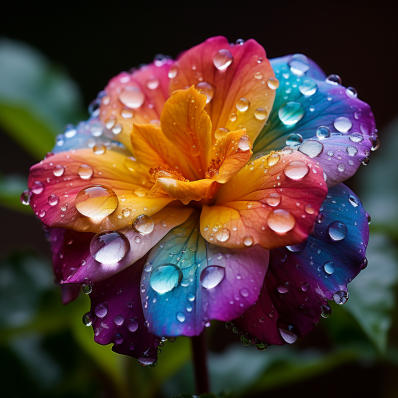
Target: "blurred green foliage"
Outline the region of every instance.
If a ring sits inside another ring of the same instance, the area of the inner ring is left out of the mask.
[[[54,285],[50,261],[34,253],[21,251],[7,254],[0,263],[0,373],[7,382],[2,384],[2,395],[13,397],[136,397],[145,398],[178,396],[182,398],[191,397],[194,390],[189,338],[180,338],[163,346],[157,368],[143,368],[133,359],[112,353],[110,346],[103,347],[94,343],[92,329],[84,327],[80,319],[89,307],[89,299],[82,294],[79,299],[65,307],[61,304],[59,288]],[[227,345],[221,352],[209,352],[209,363],[212,389],[220,397],[248,397],[311,378],[348,363],[390,363],[398,366],[397,340],[389,338],[391,326],[398,319],[396,304],[398,274],[396,245],[398,237],[397,220],[398,186],[395,171],[387,165],[387,158],[398,151],[398,121],[391,126],[384,157],[377,156],[377,164],[369,167],[360,188],[360,195],[367,210],[375,215],[371,229],[372,233],[368,250],[369,268],[349,285],[350,297],[348,304],[342,307],[332,304],[334,314],[319,325],[327,342],[326,346],[315,348],[311,345],[311,334],[307,338],[307,345],[271,347],[264,352],[234,344]],[[0,124],[24,149],[39,159],[54,145],[54,138],[67,122],[76,122],[82,113],[79,90],[67,75],[30,47],[7,39],[0,39]],[[31,210],[20,204],[19,195],[26,187],[26,179],[13,175],[0,175],[0,205],[18,211]],[[210,343],[216,333],[230,333],[214,324],[209,331]],[[382,180],[376,177],[389,172],[387,194],[383,194]],[[218,398],[213,393],[201,397]],[[185,391],[189,395],[177,395]]]

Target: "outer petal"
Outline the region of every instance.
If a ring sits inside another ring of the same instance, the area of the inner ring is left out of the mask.
[[[210,83],[214,88],[214,93],[207,108],[213,124],[213,133],[220,127],[231,130],[238,130],[241,126],[246,128],[250,138],[253,142],[266,122],[266,116],[264,119],[255,117],[255,111],[260,108],[270,113],[275,95],[274,91],[269,88],[267,84],[269,78],[274,77],[274,73],[267,58],[263,47],[253,40],[249,40],[242,45],[230,46],[227,39],[219,36],[211,38],[182,54],[178,60],[179,73],[170,83],[170,92],[196,84],[197,88],[199,83]],[[216,69],[214,59],[219,50],[228,50],[233,58],[233,62],[227,67],[222,70]],[[250,107],[244,112],[238,111],[236,104],[242,98],[250,100]],[[234,113],[237,117],[230,117]]]
[[[239,316],[256,301],[268,264],[268,252],[258,246],[244,250],[232,250],[212,245],[208,245],[200,235],[199,230],[198,214],[193,214],[185,224],[172,230],[152,251],[149,256],[147,265],[141,279],[142,287],[141,295],[145,317],[149,324],[149,331],[158,336],[198,335],[212,318],[227,321]]]
[[[106,345],[114,342],[112,350],[118,353],[135,357],[139,359],[142,364],[151,364],[156,360],[157,356],[156,350],[160,341],[154,336],[149,333],[145,324],[145,320],[141,305],[140,294],[140,279],[143,267],[147,257],[144,258],[116,275],[94,285],[92,293],[90,294],[91,304],[91,313],[93,317],[94,340],[101,345]]]
[[[291,56],[275,59],[271,63],[280,82],[272,113],[267,124],[262,131],[254,145],[254,154],[281,149],[293,142],[292,138],[299,139],[298,134],[304,139],[304,143],[297,148],[316,161],[323,168],[328,186],[333,186],[351,177],[356,171],[364,160],[368,159],[373,143],[377,137],[374,118],[369,106],[358,99],[353,91],[337,84],[333,85],[317,78],[322,77],[312,61],[307,60],[310,69],[302,76],[294,75],[288,65],[291,60]],[[317,130],[324,125],[330,132],[329,138],[323,138]],[[286,121],[287,125],[282,122],[281,118]],[[297,104],[292,107],[292,102]]]
[[[101,98],[100,118],[103,123],[118,132],[120,130],[113,127],[119,124],[122,128],[121,132],[115,135],[115,139],[123,143],[125,147],[131,151],[131,145],[130,134],[133,128],[133,124],[147,124],[153,121],[158,122],[165,102],[169,96],[168,93],[169,80],[168,73],[173,61],[169,60],[164,60],[164,62],[157,62],[157,65],[153,64],[147,65],[132,73],[123,72],[117,76],[111,79],[105,90],[106,95]]]
[[[142,257],[161,239],[173,228],[187,220],[187,219],[194,209],[188,208],[167,207],[155,214],[152,218],[155,225],[153,230],[150,234],[142,235],[129,226],[118,231],[126,236],[130,243],[130,250],[120,262],[109,265],[99,263],[91,256],[89,248],[93,234],[89,233],[77,233],[68,230],[66,234],[75,234],[77,239],[71,245],[67,239],[63,251],[63,283],[71,284],[76,283],[96,283],[105,279],[125,269]]]
[[[207,241],[216,243],[222,246],[238,248],[259,244],[267,249],[299,243],[306,239],[312,228],[320,206],[327,193],[327,188],[322,176],[322,170],[306,157],[298,152],[292,151],[292,153],[275,153],[251,162],[226,184],[222,186],[218,192],[215,205],[210,207],[205,206],[202,211],[200,228],[202,234]],[[288,175],[301,178],[291,179]]]
[[[150,197],[146,196],[152,184],[146,179],[145,175],[135,170],[134,161],[115,150],[107,150],[103,155],[96,155],[92,150],[84,149],[73,152],[62,152],[47,159],[32,167],[29,178],[29,188],[35,190],[36,181],[43,185],[43,191],[32,196],[31,205],[44,224],[53,227],[71,228],[78,231],[91,232],[97,232],[103,230],[113,230],[125,227],[139,215],[144,214],[151,216],[160,210],[172,201],[167,195],[157,194]],[[76,210],[75,203],[76,195],[83,189],[93,185],[102,185],[112,189],[118,198],[118,206],[114,212],[105,218],[97,218],[83,216]],[[79,176],[78,172],[80,165],[89,165],[93,171],[92,177],[88,179],[83,179]],[[58,201],[53,205],[49,204],[49,195],[56,195]],[[129,209],[131,213],[125,218],[123,209]],[[60,165],[62,174],[58,177]]]
[[[255,337],[269,344],[281,344],[294,342],[297,337],[301,337],[311,331],[318,321],[322,311],[328,312],[327,300],[331,300],[336,292],[345,292],[348,284],[366,264],[365,253],[368,241],[369,231],[366,213],[357,197],[345,185],[341,184],[330,189],[327,199],[323,203],[320,214],[313,233],[309,237],[306,243],[298,246],[272,250],[269,268],[257,303],[240,318],[236,319],[234,323],[242,333],[249,337]],[[331,236],[341,238],[341,240],[333,240]],[[345,227],[341,226],[337,223],[344,223]]]

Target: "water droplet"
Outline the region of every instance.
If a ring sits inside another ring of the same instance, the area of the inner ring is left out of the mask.
[[[108,309],[106,304],[99,304],[95,307],[94,311],[96,316],[100,318],[104,318],[107,314],[108,313]]]
[[[116,119],[115,116],[111,116],[106,120],[105,125],[107,129],[112,129],[112,128],[115,124],[116,123]]]
[[[83,189],[77,194],[75,201],[75,205],[77,210],[83,215],[89,217],[104,217],[109,215],[115,211],[118,205],[118,199],[115,193],[111,188],[101,185],[94,185]]]
[[[239,149],[243,151],[247,151],[251,149],[251,143],[249,139],[250,138],[246,136],[242,136],[239,141],[238,144]]]
[[[356,89],[352,87],[349,87],[345,89],[347,96],[351,98],[357,98],[358,94]]]
[[[303,241],[305,242],[296,245],[286,246],[287,249],[292,252],[299,252],[303,250],[306,247],[307,241]]]
[[[35,194],[39,194],[43,192],[44,188],[44,184],[39,181],[36,181],[33,185],[31,189],[31,192]]]
[[[140,233],[144,235],[148,234],[152,232],[154,228],[154,222],[151,217],[150,217],[146,215],[140,215],[135,219],[133,224],[132,225],[135,231]]]
[[[184,322],[186,318],[184,314],[185,313],[179,312],[176,316],[178,321],[182,323],[183,322]]]
[[[152,289],[161,294],[169,292],[178,286],[182,279],[182,273],[179,267],[173,264],[167,264],[158,267],[152,271],[150,278],[150,285]]]
[[[288,164],[284,169],[284,174],[289,178],[294,180],[298,180],[301,179],[307,175],[309,171],[309,168],[307,164],[301,161],[293,161]]]
[[[289,135],[286,140],[286,145],[294,148],[295,147],[303,142],[303,137],[299,134],[293,133]]]
[[[249,296],[249,290],[245,288],[242,288],[240,291],[241,296],[245,298]]]
[[[295,124],[302,119],[305,113],[305,109],[304,108],[299,102],[291,101],[287,102],[284,106],[279,109],[278,114],[279,118],[282,122],[284,124],[288,126],[294,125]],[[289,145],[291,144],[286,144]]]
[[[213,58],[213,62],[215,66],[218,70],[225,70],[233,61],[233,57],[229,50],[225,49],[221,49],[215,54]]]
[[[281,335],[281,336],[286,343],[291,344],[295,343],[297,339],[297,335],[291,331],[286,329],[280,328],[279,327],[279,331]]]
[[[260,120],[264,120],[266,119],[268,115],[267,111],[263,108],[258,108],[254,111],[254,115],[256,119]]]
[[[297,76],[302,76],[309,70],[310,66],[309,60],[308,59],[305,55],[301,54],[297,54],[293,55],[288,63],[288,64],[290,68],[291,72]]]
[[[325,263],[323,267],[326,274],[327,273],[328,275],[332,275],[333,274],[335,270],[334,265],[332,261],[329,261]]]
[[[341,79],[338,75],[334,74],[330,74],[325,80],[325,82],[334,85],[341,85],[342,83]]]
[[[366,257],[365,258],[362,264],[361,265],[361,270],[362,270],[366,269],[368,265],[368,261]]]
[[[115,231],[107,231],[96,234],[92,239],[90,245],[90,253],[94,259],[102,264],[114,264],[122,260],[126,255],[130,249],[130,244],[128,239],[121,232]]]
[[[195,295],[192,293],[188,293],[187,297],[190,302],[191,300],[191,302],[195,300]]]
[[[331,239],[335,241],[339,241],[344,239],[346,237],[348,230],[347,226],[345,224],[338,221],[335,221],[330,224],[328,228],[328,232]]]
[[[270,194],[265,198],[266,203],[270,206],[274,207],[279,205],[281,201],[281,197],[279,193],[275,192],[274,192]]]
[[[356,147],[352,146],[348,146],[346,149],[347,152],[349,156],[354,156],[356,155],[358,151]]]
[[[213,266],[209,266],[203,270],[200,276],[200,280],[203,287],[207,289],[212,289],[220,284],[223,279],[225,275],[225,271],[224,267],[219,266],[215,265],[211,265]]]
[[[232,121],[236,121],[237,117],[238,116],[234,113],[231,113],[229,118],[231,122]]]
[[[220,139],[226,135],[229,131],[229,129],[225,128],[221,128],[223,127],[219,128],[218,128],[215,133],[215,137],[217,140]]]
[[[119,124],[115,124],[115,125],[112,129],[113,134],[116,135],[120,134],[122,131],[122,126]]]
[[[84,164],[80,166],[79,167],[77,171],[77,172],[80,177],[85,180],[90,179],[93,174],[94,171],[92,167],[86,164]]]
[[[133,112],[129,109],[124,108],[124,109],[121,110],[121,116],[125,119],[129,119],[133,117]]]
[[[205,82],[201,82],[197,84],[197,89],[205,95],[206,95],[206,104],[210,102],[214,96],[215,88],[212,84]]]
[[[262,342],[259,343],[255,345],[255,346],[258,351],[265,351],[267,347],[268,347],[266,343]]]
[[[338,132],[345,133],[347,132],[351,129],[352,125],[352,124],[351,120],[346,117],[337,117],[334,121],[334,126]]]
[[[380,146],[380,142],[378,138],[375,139],[370,141],[372,141],[372,146],[371,151],[376,151]]]
[[[277,209],[270,213],[267,219],[267,222],[270,229],[278,233],[284,233],[289,231],[293,229],[295,225],[295,218],[290,212],[283,209]]]
[[[224,229],[220,229],[215,235],[216,239],[221,242],[224,242],[228,240],[230,236],[230,231],[226,228],[222,228]]]
[[[299,146],[298,150],[311,158],[313,158],[319,156],[322,152],[324,147],[322,143],[316,140],[308,140]]]
[[[137,318],[131,318],[133,319],[129,319],[127,326],[128,330],[132,333],[136,332],[139,326],[139,322],[138,322]]]
[[[119,100],[126,106],[130,108],[137,108],[141,107],[145,100],[145,97],[141,90],[137,87],[133,86],[128,86],[123,89],[119,95]]]
[[[103,127],[100,122],[96,122],[91,125],[90,130],[91,134],[95,137],[98,137],[102,135],[103,131]]]
[[[252,246],[253,242],[253,238],[252,237],[248,235],[249,236],[245,236],[243,240],[244,245],[248,247],[251,246]]]
[[[114,322],[117,326],[121,326],[124,322],[124,319],[122,315],[117,315],[116,317],[115,315]]]
[[[278,284],[277,289],[278,292],[282,294],[288,293],[290,289],[289,287],[289,283],[287,282],[285,283]]]
[[[44,210],[40,210],[38,214],[39,217],[41,218],[45,217],[46,213],[46,211]]]
[[[349,297],[349,293],[346,291],[338,291],[333,294],[333,299],[336,304],[341,305],[345,304],[348,301]]]
[[[254,76],[256,79],[261,80],[263,76],[262,76],[261,72],[256,72],[254,75]]]
[[[93,289],[93,285],[89,284],[83,284],[82,287],[82,292],[85,294],[91,294]]]
[[[67,125],[64,132],[64,136],[67,138],[71,138],[75,136],[77,132],[76,128],[74,128],[74,126],[70,124],[71,125]]]
[[[363,135],[359,133],[354,133],[349,136],[350,140],[357,143],[363,141]]]
[[[53,194],[48,197],[48,203],[52,206],[56,206],[54,205],[58,204],[59,200],[58,196],[54,194]]]
[[[323,318],[327,318],[331,315],[332,311],[332,309],[329,305],[325,304],[327,305],[322,305],[321,308],[321,315]]]
[[[272,77],[267,80],[267,84],[270,89],[275,90],[279,87],[279,80],[273,77]]]
[[[330,129],[326,126],[321,126],[317,128],[316,134],[318,139],[325,139],[329,138],[331,134],[330,133]]]
[[[147,89],[153,90],[159,87],[159,83],[160,83],[158,79],[153,77],[146,82]]]
[[[306,213],[310,214],[314,214],[315,212],[315,211],[311,205],[306,205],[304,208],[304,209],[306,212]]]
[[[250,101],[249,100],[245,98],[241,98],[236,104],[236,108],[241,112],[246,112],[248,109],[250,105]]]
[[[103,154],[106,152],[106,147],[104,145],[100,144],[95,144],[93,148],[93,152],[98,155],[102,155]]]
[[[83,315],[82,320],[84,325],[89,327],[90,326],[92,325],[93,320],[93,316],[91,312],[88,312]]]
[[[29,205],[31,196],[31,192],[29,190],[24,190],[20,196],[20,200],[23,205]]]
[[[350,204],[354,207],[358,207],[360,203],[358,199],[354,196],[353,195],[349,195],[349,196],[348,200]]]
[[[318,87],[316,83],[312,80],[310,79],[306,79],[301,83],[299,87],[299,91],[304,95],[308,97],[313,95],[317,91]]]
[[[56,165],[53,170],[53,172],[54,176],[59,177],[63,175],[65,170],[64,166],[60,165]]]
[[[121,344],[123,341],[123,335],[119,333],[115,335],[115,344]]]
[[[345,164],[341,163],[340,165],[339,163],[337,167],[340,172],[344,172],[345,170]]]

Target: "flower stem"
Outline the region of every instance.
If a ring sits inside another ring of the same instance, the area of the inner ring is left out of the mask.
[[[196,388],[196,394],[210,393],[209,382],[207,364],[207,350],[205,332],[204,330],[199,336],[194,336],[191,338],[192,350],[192,357],[193,361],[195,378]]]

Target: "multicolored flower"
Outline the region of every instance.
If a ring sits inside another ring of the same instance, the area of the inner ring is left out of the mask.
[[[232,45],[223,37],[215,37],[185,52],[176,61],[158,56],[154,63],[114,77],[92,105],[90,119],[66,130],[57,140],[53,153],[31,168],[27,196],[37,216],[48,229],[53,252],[54,273],[61,285],[65,304],[76,298],[81,288],[91,296],[91,311],[83,316],[85,325],[93,325],[95,341],[101,344],[114,343],[113,351],[138,358],[143,365],[155,363],[161,338],[199,335],[212,319],[223,321],[241,335],[244,344],[256,343],[258,350],[274,344],[292,343],[312,330],[321,316],[326,317],[331,313],[328,299],[343,305],[348,299],[347,285],[367,264],[365,253],[368,241],[368,216],[355,194],[342,183],[368,162],[370,151],[378,146],[374,118],[369,106],[358,99],[355,89],[343,87],[337,75],[326,76],[316,64],[300,53],[268,61],[263,47],[253,40]]]

